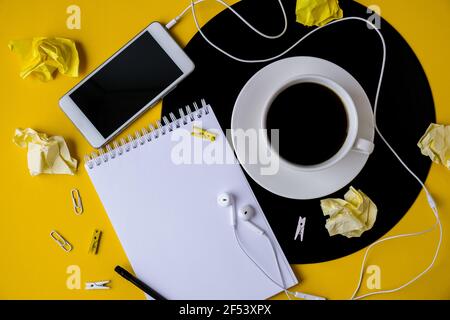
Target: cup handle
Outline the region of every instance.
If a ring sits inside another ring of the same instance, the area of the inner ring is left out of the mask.
[[[355,143],[352,149],[352,151],[369,155],[373,152],[374,148],[374,144],[373,142],[362,138],[358,138]]]

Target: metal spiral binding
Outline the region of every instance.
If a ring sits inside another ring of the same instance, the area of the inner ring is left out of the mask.
[[[134,136],[130,135],[126,138],[121,138],[120,141],[112,141],[112,147],[109,143],[105,148],[101,148],[89,155],[85,155],[84,159],[89,169],[91,169],[125,154],[136,148],[159,138],[159,137],[180,127],[201,118],[204,115],[208,115],[210,106],[206,103],[205,99],[201,99],[201,107],[200,109],[195,101],[193,104],[194,110],[192,111],[190,106],[188,105],[184,108],[179,108],[179,117],[177,118],[173,113],[169,113],[170,121],[165,115],[162,119],[162,123],[159,119],[156,122],[156,127],[151,124],[147,127],[135,132]]]

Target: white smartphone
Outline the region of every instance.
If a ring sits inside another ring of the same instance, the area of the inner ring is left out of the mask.
[[[145,111],[159,101],[194,70],[194,64],[161,24],[154,22],[141,32],[61,98],[59,104],[62,109],[93,147],[99,148],[109,141]]]

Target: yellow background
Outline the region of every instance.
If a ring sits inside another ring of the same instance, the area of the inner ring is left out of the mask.
[[[14,145],[11,141],[15,127],[29,127],[54,135],[61,135],[65,137],[74,156],[79,160],[92,149],[66,116],[59,109],[57,102],[61,96],[132,37],[152,21],[167,22],[185,8],[189,0],[137,0],[119,1],[97,0],[62,0],[46,1],[0,0],[0,182],[0,299],[144,299],[142,293],[118,277],[112,270],[117,263],[128,266],[127,259],[82,164],[76,176],[60,176],[46,175],[31,177],[28,173],[25,150]],[[450,65],[448,61],[450,51],[449,36],[450,2],[446,0],[377,0],[383,15],[406,39],[415,51],[424,67],[431,85],[436,106],[438,122],[450,124]],[[22,80],[19,76],[19,59],[6,48],[9,40],[34,36],[60,36],[74,39],[80,44],[81,70],[80,79],[57,76],[54,81],[45,84],[33,79]],[[376,249],[367,263],[381,266],[381,289],[388,289],[403,283],[424,269],[431,259],[437,240],[437,232],[414,239],[399,240]],[[325,296],[332,299],[347,299],[356,286],[363,250],[350,256],[326,263],[293,266],[302,283],[295,289]],[[448,235],[444,233],[444,242],[436,265],[425,277],[401,292],[382,296],[389,299],[429,298],[450,299],[450,265]],[[442,166],[433,164],[427,183],[438,201],[445,232],[450,222],[450,172]],[[408,214],[389,234],[417,231],[430,227],[434,221],[422,192]],[[171,31],[182,45],[186,44],[197,31],[189,15]],[[77,264],[81,269],[82,290],[69,290],[66,286],[66,267]],[[66,9],[71,3],[81,7],[81,30],[69,30],[66,26]],[[122,136],[126,135],[157,119],[160,114],[160,104],[135,122]],[[204,23],[224,8],[212,1],[197,6],[199,16]],[[57,230],[75,246],[71,253],[65,253],[50,239],[49,232],[53,229]],[[86,212],[81,216],[73,214],[70,193],[71,188],[78,188],[81,192]],[[94,227],[104,231],[99,254],[90,256],[87,252]],[[112,280],[110,291],[83,291],[84,281]],[[360,0],[365,5],[373,4],[373,0]],[[362,293],[370,292],[364,283]],[[274,19],[280,15],[275,11]]]

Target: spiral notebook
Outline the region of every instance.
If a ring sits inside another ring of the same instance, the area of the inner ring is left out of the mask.
[[[249,255],[276,281],[290,287],[297,284],[297,280],[258,203],[210,106],[203,99],[200,109],[194,102],[192,112],[189,106],[179,111],[179,118],[171,113],[169,119],[163,116],[163,123],[157,122],[156,128],[151,126],[130,137],[87,157],[85,166],[137,277],[146,283],[163,296],[170,299],[267,299],[283,290],[266,277],[239,248],[230,225],[230,208],[218,207],[217,196],[224,192],[234,193],[236,208],[249,204],[255,208],[256,212],[253,222],[265,231],[272,242],[279,260],[283,280],[277,267],[274,254],[266,238],[252,231],[243,223],[238,223],[237,231]],[[219,151],[219,145],[228,156],[228,162],[213,161],[207,156]],[[214,135],[214,140],[191,135],[194,127],[201,128]]]

